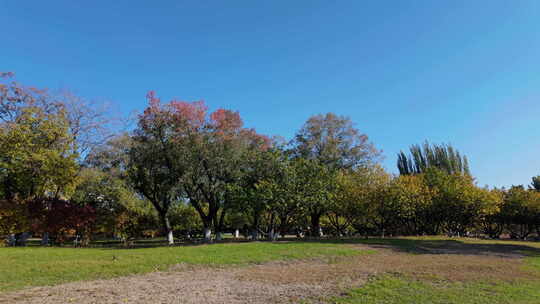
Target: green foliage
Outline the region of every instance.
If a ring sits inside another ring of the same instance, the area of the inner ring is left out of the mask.
[[[532,233],[540,227],[540,193],[531,190],[527,190],[522,186],[514,186],[504,193],[504,200],[500,212],[500,218],[510,233],[511,238],[525,239]]]
[[[16,197],[22,200],[38,197],[52,196],[61,194],[68,195],[75,184],[77,171],[76,154],[72,149],[72,138],[68,131],[68,126],[63,112],[53,113],[45,113],[42,109],[35,107],[28,107],[20,110],[19,114],[15,120],[1,125],[0,132],[0,188],[0,192],[5,199],[12,199]]]
[[[376,193],[385,187],[392,177],[385,172],[383,168],[377,165],[371,166],[359,167],[352,170],[345,170],[338,173],[337,180],[337,187],[335,190],[334,196],[330,203],[329,209],[327,215],[328,220],[336,235],[342,235],[351,233],[350,229],[354,227],[359,233],[367,233],[368,227],[372,226],[372,221],[377,217],[375,204],[378,203]]]
[[[296,135],[292,143],[294,152],[297,156],[312,160],[316,159],[321,163],[334,169],[351,168],[359,166],[365,166],[378,160],[381,152],[368,140],[368,136],[356,129],[350,119],[344,116],[338,116],[332,113],[323,114],[311,116]]]
[[[203,225],[199,215],[193,206],[185,203],[180,203],[173,205],[170,211],[170,217],[173,228],[175,232],[179,232],[186,233],[182,236],[185,237],[190,233],[202,231]]]
[[[410,155],[405,154],[402,150],[398,155],[398,159],[397,164],[400,174],[405,175],[425,173],[428,168],[437,168],[449,174],[459,174],[470,175],[468,161],[466,156],[462,156],[459,152],[450,145],[444,145],[430,144],[426,141],[423,146],[417,145],[412,145],[410,148]]]
[[[82,206],[91,206],[96,213],[97,219],[93,228],[95,233],[100,233],[107,236],[119,236],[126,240],[136,237],[141,235],[145,227],[139,224],[139,219],[154,215],[152,211],[149,207],[148,203],[135,194],[133,190],[129,187],[126,180],[112,174],[112,172],[105,172],[95,168],[85,168],[80,174],[80,182],[70,200]]]
[[[172,101],[163,105],[152,91],[147,96],[149,105],[139,117],[137,128],[130,134],[119,134],[103,144],[96,144],[105,137],[93,136],[99,130],[96,111],[86,115],[84,105],[52,98],[46,91],[23,87],[13,82],[0,85],[0,236],[25,231],[46,232],[31,222],[55,217],[50,210],[67,214],[78,208],[95,214],[97,219],[80,221],[92,222],[91,233],[122,237],[125,241],[144,235],[155,235],[160,224],[172,243],[173,230],[179,235],[204,230],[206,239],[213,228],[217,233],[250,225],[254,240],[262,233],[270,238],[295,232],[300,236],[307,232],[316,237],[323,230],[334,235],[408,235],[439,234],[462,235],[478,231],[494,238],[508,232],[513,238],[527,238],[540,233],[540,177],[533,177],[531,186],[491,190],[479,188],[470,174],[467,158],[450,145],[412,145],[408,155],[402,152],[398,155],[399,176],[390,176],[377,163],[380,153],[348,118],[330,113],[311,117],[296,134],[289,151],[251,129],[245,128],[238,112],[222,109],[210,112],[203,102]],[[78,152],[93,147],[80,166]],[[81,225],[70,223],[70,230],[83,230]]]
[[[50,101],[46,91],[23,87],[14,82],[8,83],[0,83],[0,236],[28,231],[36,213],[27,205],[31,201],[37,202],[49,198],[69,197],[77,181],[77,174],[79,167],[77,163],[77,156],[75,141],[71,132],[66,110],[63,105]],[[0,78],[6,74],[1,73]]]

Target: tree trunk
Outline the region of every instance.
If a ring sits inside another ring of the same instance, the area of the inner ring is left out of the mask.
[[[174,239],[172,227],[169,220],[168,216],[165,214],[160,214],[161,218],[162,224],[167,234],[167,240],[169,245],[173,245],[174,243]]]
[[[268,234],[268,238],[270,241],[274,241],[276,240],[278,235],[275,231],[275,225],[274,220],[275,222],[275,216],[272,212],[270,220],[270,228]]]
[[[206,243],[210,243],[211,241],[211,234],[212,234],[210,226],[205,226],[204,231],[204,240]]]
[[[240,236],[240,232],[238,228],[236,229],[235,230],[234,236],[237,240]]]
[[[252,239],[254,241],[258,240],[259,238],[259,228],[258,230],[259,222],[259,214],[260,213],[256,212],[254,214],[254,221],[251,233]]]
[[[311,235],[314,237],[319,237],[323,236],[322,232],[322,228],[320,226],[320,219],[321,215],[319,214],[312,214],[311,217]]]
[[[223,240],[223,233],[219,231],[220,232],[216,232],[216,240],[219,241]]]

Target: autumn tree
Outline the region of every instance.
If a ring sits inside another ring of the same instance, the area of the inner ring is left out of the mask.
[[[149,105],[139,117],[138,127],[133,131],[132,141],[129,151],[128,175],[134,189],[150,201],[158,213],[162,226],[166,231],[169,244],[174,244],[173,232],[168,213],[171,207],[183,194],[181,185],[185,172],[181,161],[184,156],[178,146],[178,139],[176,130],[185,123],[178,105],[174,103],[162,105],[154,93],[150,92],[147,96]]]
[[[475,225],[478,218],[487,201],[486,195],[481,189],[476,186],[472,177],[468,175],[456,174],[451,174],[436,168],[429,168],[424,175],[427,185],[434,191],[433,200],[433,208],[431,216],[434,233],[443,232],[453,235],[462,235]]]
[[[480,212],[478,219],[478,226],[480,229],[480,231],[491,238],[499,238],[502,233],[504,232],[505,226],[504,220],[501,212],[503,207],[504,199],[503,200],[505,191],[500,189],[492,189],[494,190],[483,189],[486,202]]]
[[[76,160],[78,156],[73,148],[74,139],[69,130],[69,124],[65,107],[60,103],[47,102],[47,96],[44,90],[25,87],[9,79],[0,84],[0,199],[6,201],[2,206],[10,206],[15,209],[3,211],[2,220],[8,222],[29,222],[28,201],[42,201],[47,198],[61,198],[69,195],[76,183],[78,167]],[[29,229],[28,226],[19,224],[16,231],[12,230],[6,233],[20,232]],[[5,219],[7,213],[15,216],[15,220]],[[12,74],[1,74],[6,77]]]
[[[370,142],[368,136],[360,132],[354,125],[350,118],[330,113],[323,115],[321,114],[310,117],[302,127],[296,134],[294,139],[291,143],[293,146],[293,150],[296,155],[308,159],[316,159],[322,164],[330,167],[334,169],[353,168],[359,166],[365,165],[378,160],[381,152]]]
[[[51,198],[38,198],[30,200],[28,203],[30,211],[30,217],[32,221],[31,227],[32,231],[41,233],[47,235],[47,245],[49,234],[54,240],[56,244],[63,244],[70,237],[75,235],[80,237],[80,245],[84,247],[88,245],[94,232],[95,224],[97,217],[96,210],[89,205],[80,205],[73,201],[53,197]]]
[[[411,235],[420,235],[428,231],[433,230],[430,226],[433,214],[432,201],[434,194],[434,190],[429,188],[426,184],[422,176],[398,176],[392,180],[389,186],[386,199],[388,199],[395,208],[394,220],[396,225],[396,232],[400,234]]]
[[[385,172],[383,168],[378,165],[372,165],[355,168],[354,170],[345,170],[340,172],[337,177],[337,188],[335,192],[334,198],[330,203],[329,209],[327,214],[328,220],[337,235],[342,235],[346,234],[348,229],[354,227],[362,232],[363,228],[367,226],[369,221],[376,215],[369,213],[371,203],[373,203],[373,196],[375,192],[380,191],[382,186],[386,184],[390,179],[390,175]]]
[[[297,158],[307,160],[298,162],[299,168],[306,177],[306,186],[303,192],[306,196],[306,204],[311,223],[311,235],[320,235],[320,219],[328,211],[329,197],[331,192],[330,188],[336,185],[334,179],[338,171],[369,165],[378,161],[381,154],[369,140],[367,136],[359,131],[348,117],[328,113],[324,115],[320,114],[310,117],[298,132],[291,143],[293,155]],[[317,196],[321,202],[313,201]],[[314,193],[307,193],[310,189]],[[309,181],[308,176],[314,179]],[[318,183],[320,188],[314,185]]]
[[[171,225],[166,215],[170,207],[174,202],[184,198],[192,205],[200,216],[204,227],[206,241],[210,240],[212,226],[218,234],[223,226],[226,213],[230,210],[229,186],[239,180],[245,160],[246,152],[252,149],[264,149],[268,144],[267,138],[257,134],[254,130],[244,128],[238,112],[221,109],[209,113],[203,102],[194,102],[172,101],[164,106],[152,91],[148,96],[150,105],[140,117],[139,126],[133,136],[133,146],[130,152],[131,166],[130,175],[135,187],[153,203],[170,235],[172,237]]]
[[[201,103],[183,103],[182,106],[186,112],[198,114],[185,125],[185,127],[177,130],[184,148],[186,174],[182,184],[189,201],[195,208],[199,214],[204,226],[206,242],[210,240],[212,227],[214,227],[218,236],[221,232],[227,212],[231,211],[234,203],[231,197],[230,187],[239,181],[248,164],[249,151],[267,149],[270,141],[264,136],[257,134],[254,130],[243,128],[243,123],[238,112],[220,109],[208,114],[205,106]]]

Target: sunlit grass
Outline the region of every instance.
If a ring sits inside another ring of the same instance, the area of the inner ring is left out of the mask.
[[[351,304],[408,304],[412,303],[420,304],[540,304],[540,281],[501,282],[431,282],[415,280],[410,278],[395,276],[385,275],[373,279],[361,288],[350,291],[348,295],[340,298],[332,299],[330,303]]]
[[[65,282],[116,277],[167,269],[172,265],[182,263],[212,265],[222,265],[260,263],[274,260],[295,259],[303,259],[333,256],[347,256],[361,254],[362,251],[338,244],[333,244],[309,242],[254,242],[250,243],[233,243],[192,246],[143,248],[139,249],[53,248],[30,247],[24,248],[0,248],[0,291],[13,290],[31,286],[53,285]]]

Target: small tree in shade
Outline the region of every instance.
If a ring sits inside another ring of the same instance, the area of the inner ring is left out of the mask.
[[[450,144],[431,144],[427,141],[422,145],[414,145],[410,147],[410,154],[408,155],[402,151],[398,154],[397,166],[401,175],[408,175],[425,173],[428,168],[436,168],[450,174],[455,174],[470,175],[468,160],[466,156],[460,154],[458,150],[453,148]]]

